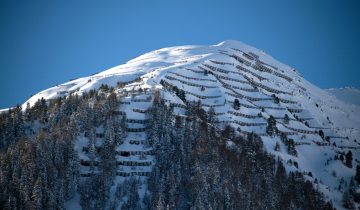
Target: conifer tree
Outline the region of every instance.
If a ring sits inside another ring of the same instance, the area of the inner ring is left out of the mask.
[[[360,165],[357,165],[356,167],[356,171],[355,178],[354,176],[355,182],[356,180],[359,185],[360,183]]]
[[[236,110],[238,110],[240,108],[240,104],[238,99],[235,99],[233,104],[233,108]]]
[[[350,168],[352,168],[352,159],[353,159],[351,150],[350,150],[346,153],[345,158],[345,165]]]

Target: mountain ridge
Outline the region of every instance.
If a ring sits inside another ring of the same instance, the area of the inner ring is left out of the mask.
[[[59,92],[66,91],[76,91],[77,88],[80,88],[80,92],[90,90],[94,88],[98,88],[103,83],[114,86],[117,84],[113,81],[106,81],[109,76],[122,76],[116,81],[128,82],[135,79],[137,75],[146,74],[153,66],[158,68],[171,65],[175,67],[177,66],[176,62],[181,62],[181,58],[187,55],[201,55],[218,50],[229,48],[229,46],[236,47],[234,46],[259,52],[266,60],[274,62],[278,65],[286,69],[291,69],[291,68],[277,61],[273,58],[262,51],[244,44],[242,42],[231,40],[227,40],[215,45],[208,46],[194,45],[189,45],[173,47],[163,48],[146,53],[128,61],[124,64],[117,66],[89,76],[76,79],[53,87],[40,92],[31,97],[24,104],[25,106],[28,101],[32,105],[36,100],[42,97],[49,99],[63,94],[57,94],[53,91]],[[89,79],[100,79],[103,77],[105,81],[101,81],[97,84],[92,84],[95,82],[88,84]],[[161,58],[165,61],[167,57],[175,58],[170,60],[170,62],[163,62],[159,59]],[[150,57],[148,55],[156,55],[158,62]],[[176,52],[189,50],[189,53],[176,53]],[[197,61],[198,59],[194,58],[191,60]]]
[[[350,104],[357,105],[355,106],[360,106],[360,90],[354,87],[345,87],[341,88],[334,88],[326,89],[326,91],[334,95],[341,100]]]
[[[115,93],[124,97],[118,112],[125,113],[128,119],[130,132],[140,132],[128,136],[124,144],[120,145],[118,150],[125,151],[134,149],[143,150],[139,144],[146,139],[145,132],[146,128],[140,124],[146,120],[146,111],[151,105],[155,90],[159,90],[162,96],[168,105],[174,108],[174,113],[179,116],[184,116],[189,102],[198,100],[205,111],[213,110],[217,118],[216,125],[220,127],[227,125],[234,127],[239,133],[249,134],[256,133],[261,137],[267,151],[279,158],[286,164],[286,170],[313,174],[306,178],[313,182],[325,195],[327,199],[333,201],[337,208],[341,208],[343,190],[338,190],[338,186],[347,187],[340,179],[348,181],[356,174],[354,168],[350,168],[340,161],[336,160],[335,156],[351,151],[355,162],[359,163],[360,159],[359,147],[360,131],[359,107],[354,107],[339,100],[334,96],[317,87],[301,77],[297,70],[276,60],[262,51],[238,41],[228,40],[215,45],[205,46],[191,45],[163,48],[143,54],[123,64],[87,77],[76,79],[40,92],[33,96],[22,105],[25,110],[28,102],[31,107],[40,99],[50,100],[76,94],[81,95],[93,89],[99,89],[113,87]],[[81,158],[87,156],[82,148],[86,145],[84,138],[79,138],[76,144]],[[287,153],[287,145],[280,142],[289,142],[291,138],[297,150],[296,155]],[[274,122],[272,129],[268,129],[270,122]],[[131,169],[129,173],[140,173]],[[152,171],[149,166],[145,172]],[[275,149],[281,143],[280,150]],[[321,183],[315,183],[316,178]]]

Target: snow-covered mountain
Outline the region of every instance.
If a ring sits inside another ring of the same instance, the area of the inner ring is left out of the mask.
[[[216,45],[206,46],[183,46],[164,48],[147,53],[111,69],[86,77],[81,78],[41,91],[30,98],[23,106],[24,109],[28,103],[32,106],[39,98],[51,99],[75,93],[80,95],[84,92],[99,88],[103,84],[114,87],[117,94],[125,96],[119,111],[126,112],[130,128],[127,140],[116,149],[120,151],[130,151],[129,155],[138,152],[148,155],[148,161],[143,164],[149,167],[141,172],[129,168],[125,173],[132,175],[143,175],[151,171],[151,151],[144,150],[140,142],[146,138],[141,122],[146,120],[145,110],[151,105],[153,89],[160,89],[161,94],[168,104],[174,106],[174,111],[180,116],[185,114],[186,101],[201,101],[202,106],[206,111],[213,107],[217,117],[218,127],[228,124],[245,134],[253,132],[261,136],[267,151],[279,157],[286,163],[288,171],[297,170],[313,176],[306,176],[310,181],[319,180],[316,185],[337,208],[341,208],[341,199],[346,184],[355,173],[355,165],[360,163],[360,114],[359,98],[353,100],[355,105],[344,102],[342,98],[343,92],[322,90],[304,79],[297,70],[276,60],[262,51],[237,41],[225,41]],[[276,121],[276,126],[279,131],[295,141],[297,156],[288,154],[284,145],[275,150],[275,144],[281,142],[280,136],[270,136],[266,130],[268,118],[272,115]],[[345,155],[348,151],[352,151],[354,164],[352,169],[333,157]],[[83,148],[87,141],[79,139],[76,146],[81,157],[87,158]]]
[[[353,87],[347,87],[343,88],[335,88],[327,89],[328,92],[334,95],[339,99],[350,104],[354,104],[355,105],[360,106],[360,90]]]

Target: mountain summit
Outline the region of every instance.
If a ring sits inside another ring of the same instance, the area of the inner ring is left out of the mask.
[[[260,137],[264,145],[266,152],[273,155],[284,163],[287,172],[298,171],[319,190],[324,194],[327,201],[331,201],[338,208],[342,208],[343,196],[355,174],[356,165],[360,165],[360,107],[343,102],[330,93],[315,86],[303,78],[297,70],[276,60],[262,51],[237,41],[228,40],[215,45],[205,46],[192,45],[164,48],[150,52],[135,58],[123,64],[93,75],[73,80],[37,93],[22,105],[24,109],[34,106],[41,98],[50,101],[60,97],[81,96],[94,89],[107,90],[111,88],[113,93],[121,97],[121,102],[115,113],[126,116],[127,134],[124,141],[116,147],[119,162],[125,167],[115,173],[120,177],[137,176],[149,176],[157,160],[151,148],[145,145],[149,138],[145,124],[148,119],[148,110],[159,95],[172,110],[176,116],[181,118],[186,116],[188,107],[195,101],[204,111],[213,113],[215,117],[211,125],[220,129],[230,125],[238,135],[249,136],[255,134]],[[80,172],[83,177],[89,177],[88,169],[89,150],[87,137],[77,137],[75,145],[83,167]],[[96,137],[100,139],[107,135],[100,126],[96,131]],[[75,205],[79,202],[75,198],[67,205]],[[230,147],[235,143],[229,140],[226,145]],[[351,154],[351,159],[345,159]]]
[[[238,41],[228,40],[215,45],[207,46],[199,46],[193,45],[164,48],[144,54],[131,60],[126,63],[87,77],[79,78],[37,93],[24,103],[23,108],[26,108],[27,102],[31,106],[38,100],[42,98],[46,100],[66,96],[70,94],[80,94],[93,89],[97,89],[104,85],[115,88],[118,93],[158,88],[162,90],[165,98],[170,102],[180,106],[186,104],[170,89],[174,87],[184,92],[184,98],[188,101],[201,101],[203,107],[207,110],[211,107],[215,108],[220,121],[229,123],[245,132],[254,132],[262,134],[265,132],[260,124],[265,123],[264,119],[271,115],[278,120],[287,115],[291,123],[284,125],[279,125],[282,130],[290,133],[295,132],[313,133],[322,128],[328,136],[346,137],[351,140],[360,139],[360,130],[359,107],[346,104],[332,95],[308,82],[299,74],[297,70],[276,60],[262,51]],[[235,111],[233,103],[237,98],[241,109]]]

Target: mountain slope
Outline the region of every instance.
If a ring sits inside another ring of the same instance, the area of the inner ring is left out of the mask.
[[[219,44],[210,46],[184,46],[165,48],[147,53],[114,68],[86,77],[74,80],[43,91],[32,96],[23,106],[24,109],[27,104],[33,105],[41,98],[48,100],[74,93],[80,95],[90,90],[99,88],[104,84],[114,87],[117,94],[124,96],[121,108],[117,111],[126,113],[129,132],[125,142],[116,149],[119,153],[123,152],[142,153],[147,156],[147,164],[141,172],[128,166],[118,175],[145,175],[152,170],[151,166],[155,161],[150,149],[146,149],[141,143],[147,139],[143,123],[146,119],[146,110],[150,107],[155,89],[159,89],[162,96],[168,104],[174,107],[174,112],[181,117],[185,115],[185,108],[189,101],[201,101],[201,106],[207,111],[213,108],[217,117],[216,126],[222,127],[226,124],[230,125],[243,134],[249,134],[253,132],[261,136],[267,151],[281,158],[286,165],[288,171],[299,171],[307,174],[311,172],[312,176],[307,177],[310,181],[321,180],[315,185],[340,209],[342,196],[351,177],[355,175],[355,166],[360,160],[359,146],[360,134],[360,128],[359,107],[349,105],[307,81],[293,68],[281,63],[262,51],[237,41],[225,41]],[[349,151],[352,151],[354,161],[353,168],[348,168],[341,160],[336,160],[334,156],[342,156]],[[81,158],[87,159],[87,154],[83,149],[86,145],[88,140],[79,137],[76,146]],[[289,154],[288,150],[287,139],[293,139],[296,146],[297,155]],[[271,116],[275,119],[276,132],[271,136],[268,127]],[[130,158],[122,155],[122,161]],[[99,128],[99,137],[103,131]],[[275,150],[276,144],[281,146]]]
[[[348,87],[344,88],[335,88],[327,89],[326,91],[334,95],[339,99],[350,104],[354,104],[355,105],[360,106],[360,90],[351,87]]]

